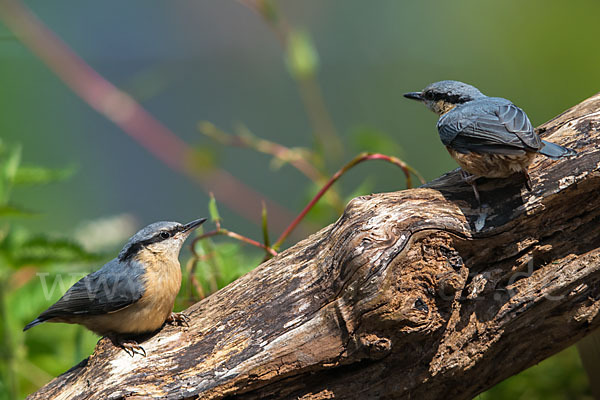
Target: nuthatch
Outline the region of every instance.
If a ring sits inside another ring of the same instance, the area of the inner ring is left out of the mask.
[[[518,172],[525,174],[528,189],[532,189],[527,169],[537,153],[556,159],[577,154],[574,150],[542,140],[535,132],[525,112],[507,99],[494,97],[488,97],[472,86],[458,81],[447,80],[431,84],[420,92],[405,93],[405,97],[423,102],[427,107],[440,116],[437,126],[441,140],[450,154],[461,167],[464,179],[473,186],[474,193],[479,203],[479,195],[474,182],[478,177],[503,178]]]
[[[166,322],[180,324],[187,323],[187,317],[181,313],[172,313],[173,306],[181,285],[181,271],[178,256],[183,243],[192,231],[206,221],[204,217],[184,225],[176,222],[156,222],[142,229],[130,238],[117,257],[104,265],[101,269],[86,276],[73,285],[58,301],[24,327],[24,331],[43,322],[59,322],[80,324],[99,335],[109,337],[114,344],[122,348],[132,356],[136,352],[145,355],[145,350],[130,337],[156,331]]]

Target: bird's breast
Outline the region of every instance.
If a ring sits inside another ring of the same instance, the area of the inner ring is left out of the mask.
[[[136,334],[156,331],[162,326],[172,311],[176,297],[181,287],[181,271],[179,261],[168,257],[163,257],[159,254],[149,254],[136,257],[136,261],[144,265],[145,271],[142,278],[144,282],[144,294],[138,301],[120,310],[111,313],[86,317],[73,321],[85,325],[89,329],[102,335],[111,333],[122,334]]]
[[[156,257],[155,262],[145,263],[146,271],[144,275],[145,287],[145,291],[143,296],[138,302],[141,308],[148,310],[149,318],[152,322],[152,325],[157,325],[155,329],[162,325],[172,311],[176,297],[180,289],[182,276],[180,265],[178,260],[165,257]]]
[[[535,157],[536,152],[526,152],[522,155],[508,155],[488,153],[478,153],[472,152],[465,154],[459,152],[447,146],[446,148],[452,157],[460,166],[464,170],[472,175],[491,178],[504,178],[519,172],[526,171],[529,165]]]

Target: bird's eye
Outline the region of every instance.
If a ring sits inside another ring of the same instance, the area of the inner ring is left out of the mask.
[[[171,236],[169,232],[166,232],[164,231],[160,233],[160,237],[163,239],[167,239]]]

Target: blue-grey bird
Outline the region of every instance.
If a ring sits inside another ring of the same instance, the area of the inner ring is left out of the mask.
[[[109,337],[114,344],[120,347],[133,356],[135,352],[145,355],[144,349],[131,337],[156,331],[166,322],[178,324],[187,323],[187,317],[181,313],[172,313],[173,306],[181,285],[181,270],[178,258],[181,247],[188,236],[207,219],[203,218],[184,225],[176,222],[157,222],[147,226],[130,238],[116,258],[108,262],[99,270],[84,277],[76,283],[56,302],[34,320],[25,326],[24,331],[43,322],[59,322],[80,324],[99,335]]]
[[[527,171],[528,167],[538,153],[554,159],[575,155],[574,150],[540,139],[524,111],[507,99],[486,96],[473,86],[458,81],[447,80],[430,84],[420,92],[404,93],[405,97],[423,102],[427,107],[440,116],[437,127],[441,141],[463,170],[463,176],[467,182],[471,183],[478,201],[479,197],[474,181],[479,177],[503,178],[519,172],[525,175],[528,188],[532,189]]]

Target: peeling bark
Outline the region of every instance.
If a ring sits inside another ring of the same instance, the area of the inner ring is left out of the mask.
[[[339,220],[279,255],[186,311],[191,319],[189,330],[168,326],[142,344],[149,356],[132,358],[103,339],[89,358],[29,397],[35,399],[62,398],[143,398],[148,397],[222,399],[296,398],[309,399],[344,398],[469,399],[506,378],[571,345],[600,325],[600,206],[598,196],[600,185],[600,93],[538,128],[543,138],[577,149],[579,156],[557,162],[538,156],[530,171],[534,190],[528,192],[521,177],[478,181],[484,207],[477,208],[470,186],[462,182],[456,170],[418,189],[364,196],[352,200]]]

